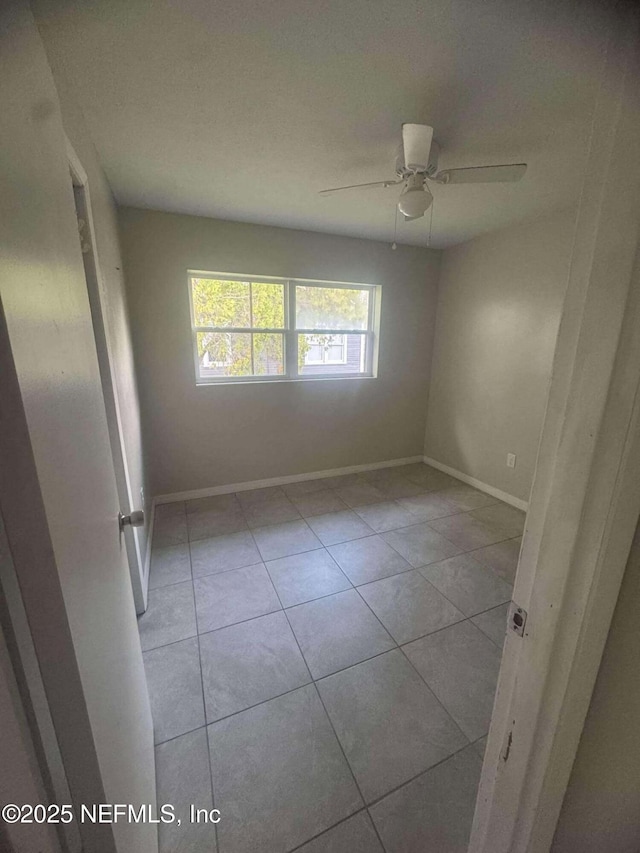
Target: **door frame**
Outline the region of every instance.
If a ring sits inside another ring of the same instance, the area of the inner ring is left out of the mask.
[[[34,456],[8,329],[0,296],[0,373],[2,377],[0,408],[3,414],[0,432],[0,517],[2,532],[0,559],[0,624],[10,646],[11,659],[23,706],[37,749],[37,759],[48,793],[59,802],[73,802],[77,814],[83,802],[107,802],[73,640],[67,617],[55,554]],[[74,823],[60,833],[61,844],[71,851],[80,851],[82,843],[90,849],[104,849],[105,853],[117,853],[112,830],[108,824]]]
[[[640,143],[640,84],[638,16],[630,4],[619,4],[615,11],[595,110],[585,179],[577,215],[567,293],[558,338],[547,406],[513,599],[528,614],[523,638],[508,628],[468,853],[546,853],[551,847],[640,513],[640,208],[640,173],[636,156]]]
[[[117,387],[117,375],[112,354],[109,320],[108,302],[101,273],[94,226],[88,177],[69,139],[65,136],[67,154],[77,211],[85,218],[86,232],[84,236],[83,261],[89,299],[110,441],[120,508],[123,515],[128,515],[137,508],[138,501],[133,494],[129,472]],[[148,578],[146,561],[143,554],[137,529],[125,524],[123,533],[130,573],[135,607],[138,616],[146,611],[148,596]]]
[[[0,617],[0,717],[2,721],[2,736],[0,740],[0,766],[4,767],[0,778],[0,803],[47,804],[53,802],[71,802],[69,793],[55,801],[56,791],[51,794],[51,780],[46,763],[41,760],[42,744],[29,723],[29,715],[33,711],[24,700],[24,691],[20,687],[10,647],[15,641]],[[70,847],[69,824],[28,823],[0,821],[0,850],[17,851],[37,850],[41,853],[82,853],[80,837],[76,826],[72,828],[78,843]],[[9,556],[7,551],[0,556],[0,563]],[[0,537],[4,537],[4,531],[0,519]]]

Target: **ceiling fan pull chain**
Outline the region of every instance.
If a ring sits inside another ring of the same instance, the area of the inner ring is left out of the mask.
[[[398,207],[396,204],[395,211],[394,236],[394,240],[391,247],[394,252],[397,248],[397,244],[396,240],[397,236],[397,229],[398,211]]]
[[[427,246],[430,248],[431,244],[432,228],[433,217],[433,213],[435,202],[435,196],[434,196],[431,204],[429,225],[428,240]]]

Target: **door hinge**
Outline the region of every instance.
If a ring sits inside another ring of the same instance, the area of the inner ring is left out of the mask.
[[[524,635],[525,626],[527,621],[527,612],[512,601],[510,605],[508,621],[508,624],[511,630],[512,630],[521,637]]]

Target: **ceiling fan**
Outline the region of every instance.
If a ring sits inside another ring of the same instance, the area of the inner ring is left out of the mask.
[[[320,191],[319,195],[326,195],[341,191],[355,189],[404,185],[398,204],[398,208],[406,222],[423,217],[433,201],[427,182],[442,184],[513,182],[520,180],[526,172],[527,165],[523,163],[438,170],[439,145],[433,140],[433,127],[405,122],[402,126],[402,145],[396,161],[396,180],[388,180],[334,188]]]

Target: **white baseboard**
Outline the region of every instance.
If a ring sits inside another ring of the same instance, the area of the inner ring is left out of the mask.
[[[521,510],[528,511],[528,502],[511,495],[499,489],[463,473],[432,458],[424,456],[423,461],[427,464],[462,481],[467,484]]]
[[[398,459],[313,472],[265,479],[168,494],[155,496],[153,500],[154,506],[173,502],[225,494],[254,489],[282,485],[310,480],[327,478],[347,474],[398,466],[423,461],[422,455]]]

